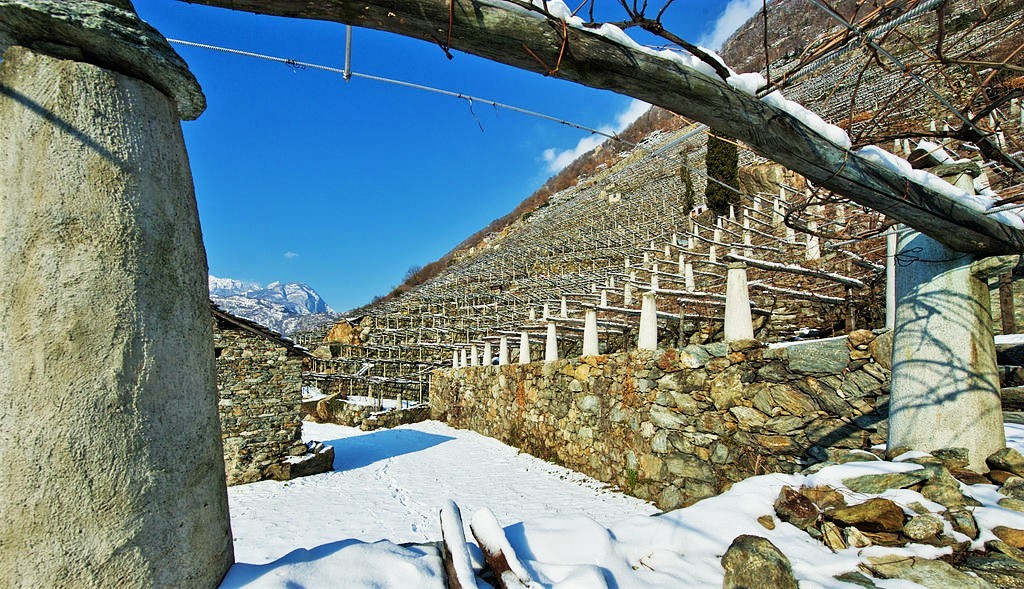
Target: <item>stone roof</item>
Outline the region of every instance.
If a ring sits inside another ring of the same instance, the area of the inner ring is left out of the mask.
[[[287,349],[289,355],[312,357],[306,348],[297,345],[290,339],[279,333],[257,323],[230,313],[220,308],[211,299],[210,304],[212,313],[219,326],[238,329],[255,334]]]

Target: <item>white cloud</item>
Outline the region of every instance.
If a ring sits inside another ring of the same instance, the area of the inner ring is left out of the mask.
[[[699,44],[714,50],[719,50],[728,37],[762,8],[762,0],[730,0],[723,12],[714,25],[711,31],[707,33],[700,39]]]
[[[604,136],[594,134],[581,138],[573,148],[564,150],[549,148],[542,152],[542,157],[548,166],[548,170],[552,173],[556,173],[560,171],[580,156],[590,151],[608,139]],[[639,100],[633,99],[624,111],[617,115],[614,124],[597,127],[602,133],[613,134],[623,131],[650,108],[649,104]]]
[[[299,257],[299,254],[295,252],[290,251],[286,251],[283,255],[284,258],[289,259],[293,259]]]

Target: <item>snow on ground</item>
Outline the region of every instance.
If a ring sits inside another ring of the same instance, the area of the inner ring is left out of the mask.
[[[440,422],[431,421],[367,433],[355,428],[304,422],[303,439],[320,441],[335,447],[335,471],[287,482],[266,481],[229,488],[229,498],[237,562],[261,564],[271,562],[298,547],[311,548],[349,538],[369,542],[385,539],[398,543],[435,541],[440,538],[439,509],[449,498],[457,502],[467,519],[480,508],[491,508],[501,525],[582,511],[605,526],[630,515],[646,515],[659,512],[653,505],[608,489],[604,483],[539,459],[475,432],[453,429]]]
[[[773,513],[773,504],[782,486],[831,485],[841,490],[852,505],[872,497],[845,489],[841,480],[864,474],[913,470],[916,464],[880,461],[829,466],[812,475],[772,474],[749,478],[718,497],[709,498],[689,507],[656,516],[654,506],[607,489],[592,479],[542,461],[472,432],[455,430],[435,421],[368,433],[338,426],[305,424],[304,438],[322,439],[336,448],[335,472],[284,483],[268,481],[230,488],[229,493],[237,562],[221,587],[443,588],[438,552],[431,546],[401,547],[397,543],[434,541],[440,538],[439,511],[449,497],[460,506],[467,526],[474,513],[485,507],[492,509],[527,571],[536,581],[531,587],[567,589],[645,589],[722,586],[723,571],[719,559],[736,536],[747,533],[767,538],[789,557],[802,589],[855,587],[832,578],[854,569],[869,556],[897,554],[934,558],[949,550],[914,544],[903,548],[847,549],[834,553],[790,524],[778,522],[774,530],[764,529],[755,518]],[[993,537],[988,529],[999,524],[1024,530],[1024,514],[999,507],[995,485],[963,485],[961,489],[983,503],[973,513],[983,531],[977,547]],[[897,489],[881,494],[911,513],[909,505],[916,502],[937,511],[941,509],[913,490]],[[1024,449],[1024,425],[1006,424],[1008,446]],[[913,587],[912,582],[876,580],[878,587]]]

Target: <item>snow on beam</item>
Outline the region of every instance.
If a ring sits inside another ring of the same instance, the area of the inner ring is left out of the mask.
[[[751,258],[734,254],[727,254],[725,258],[735,262],[742,262],[752,267],[764,270],[781,272],[800,275],[827,280],[855,288],[864,288],[867,286],[863,282],[858,279],[824,271],[810,269],[800,266],[789,264],[784,264]]]
[[[879,211],[931,236],[957,251],[988,255],[1011,254],[1024,252],[1024,230],[1006,225],[926,178],[927,185],[907,178],[914,175],[880,154],[878,149],[851,151],[843,131],[826,125],[818,117],[775,92],[759,100],[754,94],[750,77],[730,76],[731,84],[717,77],[708,66],[683,53],[642,48],[614,26],[589,29],[574,22],[566,28],[562,20],[524,2],[465,0],[379,0],[323,2],[300,0],[183,0],[187,2],[273,15],[324,20],[387,31],[436,43],[440,29],[455,49],[530,71],[551,75],[551,64],[558,64],[557,77],[631,96],[708,125],[750,146],[753,150],[801,174],[819,186]],[[553,9],[565,8],[564,3],[551,1],[546,4]]]

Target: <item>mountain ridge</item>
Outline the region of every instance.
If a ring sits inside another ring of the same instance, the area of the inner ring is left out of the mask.
[[[312,287],[305,283],[275,281],[264,286],[259,283],[209,275],[208,280],[211,300],[224,310],[235,315],[248,319],[285,335],[333,323],[339,316]]]

